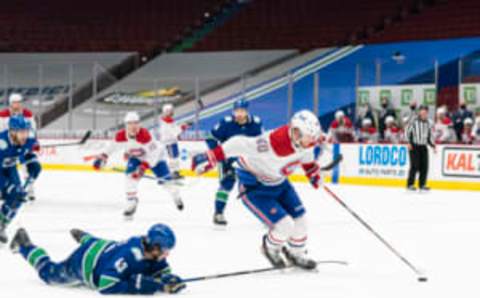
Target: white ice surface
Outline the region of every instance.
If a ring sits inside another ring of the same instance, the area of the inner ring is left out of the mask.
[[[324,192],[311,189],[308,185],[298,184],[297,189],[307,208],[309,223],[309,252],[317,259],[336,259],[349,261],[350,266],[322,265],[316,273],[296,272],[282,273],[278,272],[191,283],[179,297],[292,297],[296,298],[313,297],[343,298],[348,297],[368,298],[377,297],[480,297],[479,273],[480,261],[480,193],[455,191],[432,191],[429,195],[408,194],[401,188],[378,188],[331,185],[332,189],[375,228],[415,265],[425,269],[429,278],[429,283],[418,283],[414,274]],[[123,176],[119,174],[68,172],[44,172],[37,184],[38,200],[33,204],[26,204],[9,230],[10,237],[18,226],[26,227],[35,243],[46,248],[54,260],[62,260],[76,247],[68,232],[70,228],[79,227],[101,237],[119,239],[143,233],[152,223],[161,222],[171,224],[177,235],[177,245],[169,260],[176,274],[187,277],[269,266],[259,250],[263,227],[232,194],[227,211],[230,226],[224,231],[215,230],[212,226],[213,199],[217,182],[212,179],[192,179],[189,186],[182,189],[186,208],[182,213],[176,210],[173,203],[162,189],[149,180],[141,181],[141,200],[135,221],[124,222],[121,215],[124,202]],[[12,255],[6,247],[0,249],[0,297],[48,297],[99,297],[90,289],[52,287],[44,285],[37,277],[33,269],[18,255]]]

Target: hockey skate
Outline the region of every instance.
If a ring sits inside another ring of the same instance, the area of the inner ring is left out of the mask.
[[[215,213],[214,216],[213,221],[216,226],[226,226],[228,222],[227,221],[223,213]]]
[[[0,244],[6,244],[8,241],[8,237],[6,233],[6,229],[7,225],[3,222],[0,222]]]
[[[421,186],[419,189],[421,194],[422,192],[423,194],[428,193],[430,192],[430,188],[425,186]]]
[[[412,185],[413,186],[408,186],[407,188],[407,192],[408,192],[412,193],[417,191],[417,188],[416,187]]]
[[[316,268],[317,264],[315,261],[309,258],[308,257],[306,250],[294,252],[293,250],[286,248],[288,247],[283,247],[283,252],[287,260],[294,266],[307,270],[312,270]]]
[[[278,268],[284,268],[288,265],[287,264],[281,252],[281,249],[278,249],[270,248],[267,243],[267,235],[264,235],[262,243],[262,252],[272,265],[273,267]]]
[[[36,198],[33,186],[29,186],[31,187],[28,187],[27,192],[27,199],[32,202],[36,200]]]
[[[173,180],[181,180],[185,178],[178,172],[180,171],[173,171],[171,174],[172,181]]]
[[[82,238],[83,238],[89,234],[79,229],[77,229],[75,228],[70,230],[70,233],[72,237],[77,243],[81,243]]]
[[[10,249],[13,253],[17,253],[19,252],[21,247],[27,247],[32,245],[32,243],[28,235],[27,231],[23,228],[19,228],[15,234],[10,244]]]
[[[123,214],[126,219],[131,219],[135,213],[137,209],[138,202],[138,198],[134,197],[132,198],[128,198],[127,201],[126,209],[124,210]]]

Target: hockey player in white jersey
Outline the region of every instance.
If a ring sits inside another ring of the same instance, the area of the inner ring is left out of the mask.
[[[179,210],[183,210],[183,204],[178,189],[171,181],[171,176],[167,165],[164,159],[165,155],[164,147],[153,140],[150,133],[147,129],[140,126],[140,120],[139,115],[135,112],[128,112],[124,119],[126,127],[120,130],[116,133],[115,138],[107,149],[96,157],[93,165],[96,170],[103,168],[106,164],[109,157],[116,151],[122,150],[127,164],[125,173],[127,178],[125,182],[127,203],[124,213],[125,218],[131,218],[136,211],[138,203],[138,184],[147,169],[150,169],[158,179],[159,184],[163,185],[170,194]]]
[[[289,263],[305,269],[312,269],[316,268],[316,262],[308,257],[306,248],[307,236],[307,226],[304,206],[291,183],[287,179],[289,175],[293,173],[298,166],[302,166],[312,186],[318,188],[321,182],[320,168],[316,161],[314,149],[322,134],[321,126],[316,116],[311,111],[303,110],[294,115],[289,124],[263,134],[257,137],[236,136],[215,148],[204,153],[194,156],[192,162],[192,169],[201,174],[213,169],[216,163],[232,157],[238,158],[237,174],[239,179],[240,196],[245,206],[261,220],[269,229],[262,239],[262,251],[273,266],[283,268]]]
[[[181,178],[179,171],[180,167],[179,163],[180,151],[179,153],[178,139],[181,133],[188,128],[191,124],[186,124],[178,125],[173,118],[174,114],[174,108],[172,104],[165,104],[162,108],[162,116],[159,123],[159,128],[157,132],[157,137],[160,142],[166,146],[169,160],[169,166],[171,170],[173,179],[177,179]]]

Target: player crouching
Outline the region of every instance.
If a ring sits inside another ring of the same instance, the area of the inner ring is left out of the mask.
[[[301,164],[312,185],[318,189],[321,178],[319,167],[316,162],[314,146],[318,143],[321,133],[321,126],[316,116],[311,111],[303,110],[294,115],[289,124],[255,137],[236,136],[210,151],[194,156],[191,167],[199,174],[204,173],[212,169],[216,163],[232,157],[237,157],[239,166],[237,173],[240,183],[239,187],[240,196],[245,206],[270,228],[268,232],[263,238],[262,251],[273,266],[281,268],[286,266],[289,262],[293,265],[306,269],[312,269],[316,268],[316,262],[308,257],[306,248],[307,234],[307,226],[304,207],[294,188],[287,178]]]
[[[82,284],[98,291],[103,294],[153,294],[158,292],[177,293],[186,287],[181,278],[172,274],[166,259],[170,251],[174,248],[176,240],[173,231],[167,226],[163,224],[156,224],[149,229],[147,236],[133,237],[125,241],[119,242],[101,239],[76,229],[71,231],[73,237],[80,244],[66,260],[57,263],[52,261],[45,250],[33,244],[24,229],[19,229],[12,241],[10,248],[14,253],[19,252],[35,269],[43,281],[50,285],[74,285]]]
[[[29,122],[23,116],[19,115],[10,117],[8,130],[0,133],[0,161],[1,165],[0,174],[0,187],[4,201],[0,209],[0,243],[5,243],[9,240],[6,234],[6,227],[11,222],[26,199],[28,186],[34,182],[41,172],[41,166],[34,151],[38,144],[36,139],[32,137],[30,131],[31,127]],[[23,186],[17,168],[17,164],[19,160],[23,161],[27,168],[28,175]]]
[[[164,186],[175,202],[177,209],[182,210],[184,206],[177,188],[172,184],[171,177],[168,166],[164,159],[165,153],[164,148],[158,145],[152,138],[150,133],[147,129],[140,126],[140,119],[138,114],[134,112],[128,112],[124,119],[126,127],[117,132],[114,140],[104,153],[97,155],[93,165],[96,170],[99,170],[105,166],[108,160],[109,156],[118,150],[123,150],[127,164],[125,173],[126,175],[126,187],[127,205],[123,215],[127,218],[131,218],[136,211],[138,203],[138,198],[137,194],[139,181],[142,177],[147,169],[150,169],[158,179],[158,183]]]

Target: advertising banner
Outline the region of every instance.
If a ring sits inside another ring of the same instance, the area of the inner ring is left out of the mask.
[[[433,115],[436,102],[436,95],[437,93],[435,84],[414,84],[412,85],[394,85],[372,86],[363,86],[358,88],[357,95],[357,108],[358,113],[362,113],[362,109],[368,105],[369,105],[375,110],[380,109],[380,104],[382,99],[387,99],[388,101],[401,117],[409,111],[409,106],[412,101],[416,101],[418,105],[427,105],[432,107],[431,114]]]
[[[470,109],[477,113],[480,113],[480,84],[478,83],[464,83],[459,85],[459,99],[464,101],[468,107]]]
[[[480,148],[476,147],[455,147],[445,146],[442,151],[442,175],[446,177],[457,177],[474,178],[478,178],[480,183]]]

